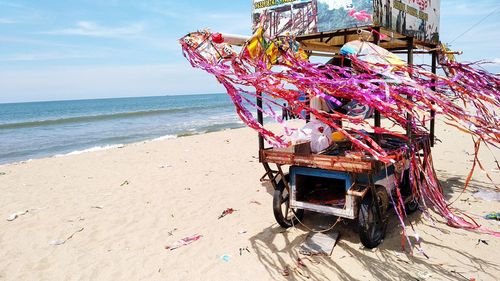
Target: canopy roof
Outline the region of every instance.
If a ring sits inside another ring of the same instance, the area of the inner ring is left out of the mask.
[[[374,30],[380,33],[382,37],[379,44],[381,47],[390,51],[397,50],[404,50],[408,49],[410,42],[413,41],[413,48],[422,49],[434,49],[438,45],[418,40],[416,38],[403,35],[380,27],[372,26],[365,26],[356,28],[346,29],[328,32],[323,32],[307,35],[297,36],[296,40],[301,43],[302,49],[309,51],[313,51],[335,53],[339,53],[341,47],[345,44],[351,41],[358,40],[362,37],[371,37],[364,34],[370,35]]]

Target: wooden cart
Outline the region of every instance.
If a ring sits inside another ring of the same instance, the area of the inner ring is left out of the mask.
[[[348,219],[357,219],[359,228],[360,241],[368,248],[377,247],[384,238],[387,221],[387,213],[395,187],[394,174],[397,172],[404,175],[400,189],[404,197],[407,213],[414,211],[419,207],[411,191],[408,177],[409,173],[408,156],[399,149],[390,152],[397,164],[385,165],[367,155],[358,156],[346,155],[339,151],[333,155],[327,152],[318,154],[302,154],[292,147],[285,149],[265,148],[263,137],[259,135],[259,159],[266,171],[261,180],[267,177],[274,189],[273,210],[276,221],[283,227],[290,227],[300,222],[305,210],[323,213]],[[313,55],[329,56],[333,57],[345,43],[359,38],[360,28],[301,36],[296,39]],[[415,41],[412,37],[392,34],[396,39],[389,42],[381,42],[379,35],[387,31],[375,27],[378,32],[374,33],[374,42],[393,52],[407,52],[409,65],[413,64],[413,55],[416,49],[419,54],[430,54],[432,58],[432,72],[436,73],[437,46]],[[407,128],[406,136],[412,146],[417,147],[418,153],[433,146],[434,138],[434,112],[430,112],[431,118],[429,134],[416,136],[412,136],[410,128]],[[377,128],[381,126],[381,117],[379,112],[375,112],[374,123]],[[378,135],[375,138],[380,144],[390,136]],[[258,110],[258,121],[263,125],[263,114]],[[257,105],[262,108],[262,100],[258,94]],[[283,166],[289,166],[289,173],[284,172]],[[276,168],[272,169],[270,164],[275,164]]]

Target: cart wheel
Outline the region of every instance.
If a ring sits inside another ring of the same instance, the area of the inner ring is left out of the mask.
[[[417,199],[415,198],[413,198],[413,199],[405,204],[405,210],[407,215],[408,215],[415,212],[417,209],[418,211],[419,204]]]
[[[273,208],[274,216],[279,225],[285,228],[288,228],[298,223],[297,218],[300,220],[302,219],[304,211],[303,209],[295,209],[293,210],[289,208],[290,200],[290,195],[288,191],[285,187],[283,180],[280,180],[277,185],[277,187],[273,195]],[[286,174],[285,177],[288,183],[289,178],[289,174]]]
[[[414,197],[413,196],[413,191],[410,184],[409,175],[409,169],[404,172],[402,181],[401,182],[400,186],[401,194],[405,197],[403,198],[407,198],[410,196]],[[414,213],[417,209],[418,211],[419,204],[417,199],[416,198],[412,198],[412,200],[405,203],[405,210],[407,215]]]
[[[358,219],[359,236],[361,241],[364,246],[371,249],[377,247],[382,241],[385,236],[385,234],[387,223],[387,210],[389,205],[387,192],[385,188],[381,186],[377,186],[375,192],[377,197],[375,201],[370,191],[362,200],[359,208]],[[379,217],[376,203],[379,207],[381,217]]]

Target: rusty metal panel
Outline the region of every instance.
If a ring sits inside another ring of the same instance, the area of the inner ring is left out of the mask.
[[[370,160],[367,161],[363,160],[357,160],[344,157],[312,154],[306,155],[298,155],[291,152],[283,151],[277,151],[270,149],[261,151],[263,162],[285,165],[292,165],[331,170],[359,173],[370,173],[375,167],[374,161]]]

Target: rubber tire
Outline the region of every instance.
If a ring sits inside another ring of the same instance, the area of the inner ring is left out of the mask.
[[[277,185],[277,187],[273,195],[273,210],[274,216],[278,224],[284,228],[288,228],[294,225],[298,224],[297,217],[300,221],[302,219],[304,211],[303,209],[298,209],[294,210],[295,216],[291,213],[291,218],[287,217],[283,214],[282,205],[284,203],[283,199],[283,194],[286,190],[283,180],[280,180]],[[289,176],[287,173],[284,178],[289,182]],[[284,195],[284,197],[288,196],[288,193]],[[289,204],[289,200],[284,204]]]
[[[409,178],[409,169],[407,169],[404,173],[404,174],[400,187],[401,194],[405,197],[402,198],[413,196]],[[418,210],[419,205],[418,201],[414,197],[413,200],[409,201],[410,202],[405,203],[405,207],[406,215],[412,214],[413,213]]]
[[[369,191],[362,200],[358,212],[358,224],[359,236],[362,243],[366,248],[372,249],[378,246],[384,240],[387,224],[387,212],[389,204],[389,198],[386,189],[381,186],[376,186],[376,192],[381,209],[381,214],[382,218],[374,232],[371,231],[369,226],[370,222],[370,218],[375,219],[378,217],[377,211],[375,205],[375,201],[371,199],[373,197],[370,191]]]
[[[418,210],[419,205],[418,201],[414,198],[413,200],[406,203],[405,206],[406,215],[412,214],[413,213]]]

